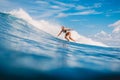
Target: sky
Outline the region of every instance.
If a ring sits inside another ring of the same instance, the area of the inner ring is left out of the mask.
[[[67,27],[75,29],[77,32],[83,35],[88,36],[93,36],[94,34],[94,38],[97,34],[102,35],[103,35],[103,33],[109,34],[106,36],[114,34],[116,28],[118,31],[116,32],[120,32],[120,12],[120,4],[119,6],[120,0],[0,0],[0,12],[6,11],[10,11],[14,9],[18,9],[21,8],[28,12],[34,19],[38,19],[38,20],[42,19],[59,23],[61,25],[63,25]],[[114,25],[116,23],[119,25]],[[118,34],[117,36],[119,37]]]

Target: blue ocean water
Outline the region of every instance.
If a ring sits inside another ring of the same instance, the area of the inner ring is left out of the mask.
[[[49,34],[43,31],[36,28],[25,21],[21,19],[16,18],[16,17],[9,14],[4,13],[0,13],[0,80],[120,80],[120,48],[117,48],[94,46],[69,42],[56,38]]]

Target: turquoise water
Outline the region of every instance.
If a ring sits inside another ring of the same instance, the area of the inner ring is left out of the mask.
[[[120,78],[120,48],[102,47],[98,46],[94,46],[82,44],[79,44],[71,42],[64,41],[54,37],[47,33],[43,31],[39,30],[25,21],[21,19],[19,19],[9,14],[4,13],[0,13],[0,80],[119,80]]]

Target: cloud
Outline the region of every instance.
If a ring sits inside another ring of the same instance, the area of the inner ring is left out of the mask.
[[[62,8],[56,5],[52,5],[54,6],[51,6],[51,8],[56,9],[60,9]]]
[[[9,4],[10,7],[11,5],[10,10],[12,9],[23,8],[25,9],[30,13],[34,15],[38,14],[40,15],[37,15],[37,18],[49,18],[53,17],[56,18],[69,17],[67,16],[82,15],[80,16],[84,15],[99,14],[101,13],[94,10],[92,9],[95,8],[96,8],[100,6],[102,4],[98,3],[93,4],[93,6],[86,6],[80,5],[76,5],[73,3],[68,3],[70,2],[66,3],[61,1],[55,0],[54,1],[50,0],[49,1],[45,0],[37,0],[33,2],[34,1],[28,2],[24,2],[27,3],[26,5],[22,3],[24,1],[16,2],[13,3],[8,0],[1,0],[0,2],[4,3],[4,5],[0,5],[2,11],[5,7],[7,9]],[[34,8],[33,5],[36,5]],[[33,6],[28,6],[31,5]],[[14,7],[15,6],[17,7]]]
[[[49,3],[45,1],[40,0],[38,1],[39,0],[35,1],[35,3],[40,4],[45,4],[49,5]]]
[[[120,47],[120,36],[119,35],[120,33],[114,33],[108,34],[108,33],[104,31],[105,32],[102,31],[91,37],[93,40],[101,42],[109,46],[113,46]]]
[[[102,3],[95,3],[93,6],[93,8],[98,8],[102,6]]]
[[[74,22],[85,22],[89,20],[85,19],[72,19],[69,21]]]
[[[119,14],[120,13],[120,9],[116,10],[113,10],[111,9],[109,10],[105,13],[107,17],[108,15],[108,17],[114,14],[115,16],[115,14]]]
[[[55,1],[52,3],[55,3],[62,6],[66,6],[67,4],[64,3],[59,1]]]
[[[78,10],[89,9],[89,7],[85,7],[85,6],[80,5],[75,8]]]
[[[114,23],[109,25],[109,26],[114,27],[113,33],[117,33],[120,32],[120,20],[119,20]]]
[[[99,14],[101,13],[94,10],[87,10],[85,11],[73,13],[69,14],[72,15],[84,15],[95,14]]]
[[[86,15],[97,14],[101,14],[101,12],[98,12],[94,10],[87,10],[79,12],[67,13],[60,13],[56,16],[59,17],[64,17],[77,15]]]
[[[97,3],[93,4],[93,6],[87,6],[79,5],[75,6],[76,10],[87,10],[91,9],[100,8],[102,5],[102,3]]]
[[[54,3],[62,7],[62,6],[65,7],[71,7],[69,8],[74,7],[76,6],[74,4],[66,3],[68,4],[58,1],[53,1],[53,3]]]
[[[82,21],[80,20],[72,20],[70,21],[77,22]]]
[[[102,40],[107,40],[111,38],[111,35],[102,30],[103,31],[101,31],[93,36],[97,37],[95,38],[100,38]]]
[[[113,33],[108,34],[107,32],[103,31],[100,32],[91,37],[93,40],[99,41],[103,43],[108,45],[109,46],[115,46],[120,47],[120,20],[119,20],[114,23],[107,26],[109,26],[114,28],[112,32]]]
[[[59,17],[64,17],[68,16],[68,15],[64,13],[60,13],[55,17],[61,18]]]
[[[41,15],[40,13],[39,18],[50,17],[55,17],[57,14],[57,17],[60,17],[65,16],[63,12],[64,11],[68,11],[71,7],[72,6],[74,5],[70,4],[66,4],[62,2],[56,1],[47,1],[43,0],[45,1],[36,1],[35,3],[39,5],[40,8],[36,10],[38,10],[41,11]],[[48,6],[49,6],[49,7],[48,8]],[[63,14],[62,15],[62,13],[63,13]]]
[[[69,16],[80,15],[84,15],[97,14],[101,14],[101,12],[97,12],[97,11],[90,9],[92,8],[96,8],[100,7],[101,4],[100,3],[96,3],[92,6],[88,6],[88,7],[80,5],[76,5],[71,3],[66,3],[58,1],[46,1],[48,2],[44,1],[36,1],[37,4],[40,4],[40,9],[42,9],[42,15],[41,13],[40,17],[48,17],[53,16],[57,18],[68,17]],[[75,11],[71,13],[70,11],[72,10],[72,11],[75,10]],[[80,11],[81,10],[83,11]]]

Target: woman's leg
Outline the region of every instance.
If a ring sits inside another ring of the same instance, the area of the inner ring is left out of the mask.
[[[73,41],[75,41],[71,36],[71,32],[69,32],[69,39]]]
[[[65,40],[66,38],[69,42],[70,41],[68,37],[69,36],[69,32],[65,34]]]

